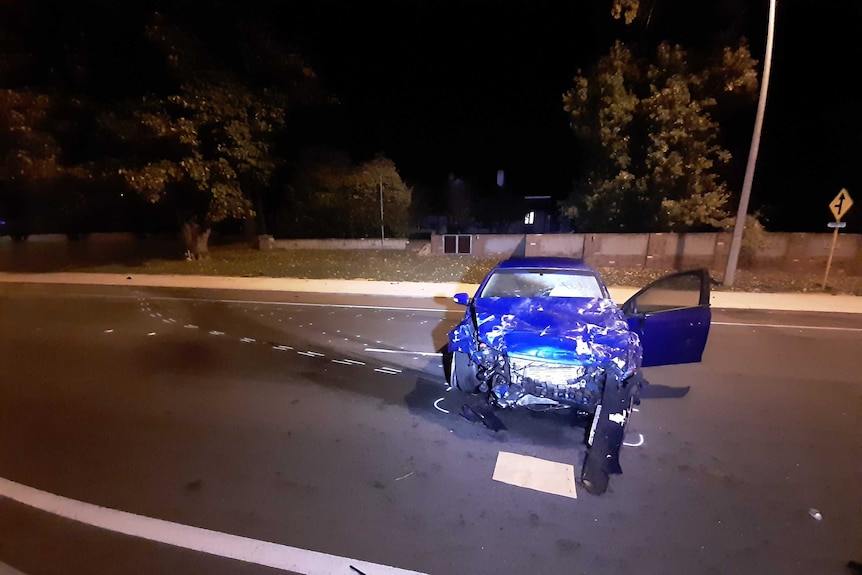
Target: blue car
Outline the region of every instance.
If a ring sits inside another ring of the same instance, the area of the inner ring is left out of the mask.
[[[618,457],[633,404],[638,403],[638,393],[646,385],[641,367],[700,362],[707,341],[711,320],[709,301],[710,279],[707,269],[680,272],[662,278],[636,293],[619,308],[596,270],[579,259],[542,257],[511,258],[497,264],[481,283],[474,296],[464,293],[455,294],[454,301],[467,307],[464,317],[449,334],[449,385],[486,400],[485,413],[469,408],[481,421],[495,418],[486,408],[525,408],[535,410],[573,410],[591,420],[586,438],[588,450],[579,481],[592,493],[600,494],[606,491],[610,474],[621,473]]]

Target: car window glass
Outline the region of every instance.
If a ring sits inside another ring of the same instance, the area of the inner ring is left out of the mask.
[[[701,276],[693,274],[686,274],[669,277],[658,282],[637,297],[636,304],[637,313],[647,313],[665,310],[699,306],[700,301],[701,287]]]
[[[594,274],[552,270],[546,271],[499,270],[492,274],[479,297],[581,297],[600,298],[604,297],[597,277]]]

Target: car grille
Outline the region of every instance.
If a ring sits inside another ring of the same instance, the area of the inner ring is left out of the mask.
[[[551,399],[559,402],[586,405],[595,405],[600,401],[604,380],[604,370],[599,366],[586,366],[537,360],[534,358],[509,355],[509,364],[510,382],[530,395]]]

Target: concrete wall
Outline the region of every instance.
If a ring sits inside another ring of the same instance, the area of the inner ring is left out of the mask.
[[[471,235],[472,255],[481,257],[500,256],[564,256],[582,258],[595,266],[642,267],[664,269],[684,269],[702,267],[723,272],[729,257],[731,234],[725,232],[684,234],[666,233],[642,234],[575,234]],[[762,243],[753,250],[745,249],[740,256],[740,268],[774,269],[810,273],[824,271],[833,237],[831,233],[765,233]],[[833,271],[850,275],[862,275],[862,234],[839,234],[833,257]],[[431,254],[444,254],[442,236],[431,235]]]
[[[447,237],[461,239],[469,237],[471,249],[468,254],[479,257],[517,257],[525,255],[525,236],[521,234],[444,234],[440,235],[432,234],[430,242],[432,254],[446,254],[444,246]]]
[[[407,248],[408,239],[398,239],[394,238],[392,239],[351,239],[277,239],[270,242],[272,249],[374,249],[403,250]]]

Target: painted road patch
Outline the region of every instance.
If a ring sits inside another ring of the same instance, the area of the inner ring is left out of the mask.
[[[576,499],[577,498],[574,475],[574,467],[569,464],[564,464],[532,457],[501,451],[498,456],[493,476],[493,480],[513,485],[548,493]]]

